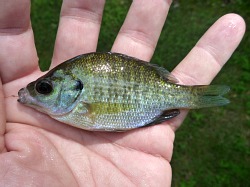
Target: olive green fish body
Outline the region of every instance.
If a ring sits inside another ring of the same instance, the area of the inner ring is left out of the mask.
[[[178,115],[174,109],[186,108],[190,109],[223,105],[228,103],[228,100],[222,97],[228,90],[228,86],[190,86],[178,85],[176,79],[166,70],[157,66],[132,57],[116,53],[89,53],[71,59],[61,64],[42,77],[28,85],[26,89],[22,89],[19,93],[19,101],[51,116],[51,117],[63,122],[83,129],[92,130],[122,131],[160,122]],[[51,88],[48,90],[43,84],[51,84]]]

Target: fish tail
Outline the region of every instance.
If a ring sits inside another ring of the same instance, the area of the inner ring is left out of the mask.
[[[207,86],[194,86],[192,91],[195,96],[194,102],[192,104],[191,102],[190,108],[194,109],[210,107],[221,106],[225,105],[230,103],[231,102],[227,99],[223,97],[223,95],[229,92],[230,89],[231,88],[225,85],[209,85]]]

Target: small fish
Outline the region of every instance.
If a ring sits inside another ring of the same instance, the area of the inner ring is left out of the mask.
[[[51,70],[46,74],[35,81],[28,84],[26,88],[22,88],[18,93],[19,97],[18,101],[23,104],[33,108],[48,115],[57,120],[75,127],[92,131],[123,131],[145,126],[157,124],[172,118],[180,114],[179,109],[195,109],[207,107],[221,106],[230,103],[227,99],[221,96],[229,91],[229,87],[222,85],[199,85],[193,86],[179,85],[177,79],[165,69],[156,65],[122,54],[109,52],[105,53],[97,52],[95,53],[83,54],[64,62]]]

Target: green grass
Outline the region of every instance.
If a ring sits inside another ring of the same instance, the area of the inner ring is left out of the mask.
[[[231,104],[225,107],[198,110],[192,111],[176,134],[176,138],[173,158],[171,164],[173,168],[173,182],[172,186],[203,186],[250,186],[249,180],[250,172],[250,124],[249,120],[250,110],[250,92],[249,88],[250,76],[250,38],[249,29],[247,26],[247,33],[242,42],[227,64],[213,82],[226,84],[231,86],[232,90],[228,96],[231,100]],[[250,2],[241,0],[212,0],[198,1],[192,0],[188,1],[180,0],[171,9],[166,23],[164,27],[152,61],[171,70],[181,61],[211,24],[224,14],[232,12],[240,14],[245,20],[248,26],[250,22]],[[57,28],[61,1],[35,0],[32,5],[32,22],[35,34],[35,38],[42,69],[48,68],[53,51],[54,42]],[[98,47],[98,51],[109,51],[129,8],[131,1],[121,1],[109,0],[106,4]]]
[[[40,67],[43,71],[48,69],[50,64],[53,53],[54,43],[56,37],[56,33],[58,25],[60,11],[61,5],[61,0],[52,1],[46,0],[33,0],[31,6],[31,14],[32,26],[34,31],[35,41],[36,43],[39,60]]]

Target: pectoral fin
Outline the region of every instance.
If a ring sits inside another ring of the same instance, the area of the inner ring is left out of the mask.
[[[171,110],[167,110],[165,111],[160,115],[154,118],[153,121],[148,124],[147,124],[144,126],[143,127],[154,125],[159,124],[163,122],[173,118],[179,115],[180,113],[181,112],[177,109],[173,109]]]

